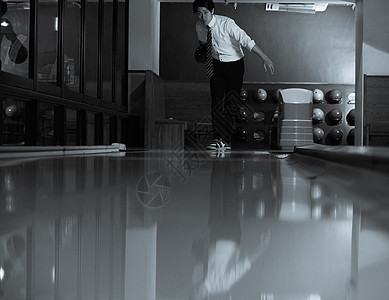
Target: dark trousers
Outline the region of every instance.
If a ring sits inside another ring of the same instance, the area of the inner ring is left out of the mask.
[[[241,237],[241,228],[239,216],[239,203],[233,180],[232,166],[231,161],[221,160],[214,160],[212,166],[210,194],[210,207],[208,224],[210,228],[210,240],[212,243],[220,240],[226,240],[233,241],[239,244]]]
[[[210,78],[210,87],[212,100],[211,113],[214,135],[215,138],[222,138],[228,141],[231,141],[232,131],[230,121],[224,114],[224,101],[225,97],[229,92],[234,91],[238,96],[242,87],[244,71],[244,60],[242,59],[232,62],[221,62],[218,60],[213,60],[213,71],[214,75]]]

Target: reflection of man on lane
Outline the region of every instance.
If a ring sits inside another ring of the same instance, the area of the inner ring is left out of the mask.
[[[239,213],[238,198],[233,186],[232,166],[230,161],[216,160],[213,163],[211,182],[211,192],[209,222],[210,232],[210,242],[208,252],[208,256],[204,263],[203,269],[205,269],[204,275],[199,282],[195,292],[194,299],[206,299],[213,295],[229,293],[232,286],[240,280],[251,268],[253,262],[257,260],[267,247],[270,240],[270,234],[268,233],[257,238],[260,240],[259,246],[250,253],[242,255],[240,251],[241,233],[241,226],[238,213]]]
[[[24,238],[17,234],[15,234],[5,239],[0,239],[0,299],[8,299],[6,292],[7,282],[11,280],[17,281],[24,272],[24,269],[21,273],[21,268],[23,268],[23,264],[19,265],[22,255],[25,250],[26,246],[26,242]]]
[[[1,25],[0,44],[2,43],[4,35],[11,43],[8,53],[9,57],[11,61],[17,64],[23,63],[27,58],[28,55],[27,50],[23,45],[21,41],[18,39],[16,34],[13,29],[12,25],[8,19],[4,16],[8,9],[7,3],[1,2]],[[0,60],[0,69],[2,64],[1,59]]]

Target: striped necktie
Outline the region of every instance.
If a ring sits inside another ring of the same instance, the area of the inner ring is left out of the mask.
[[[213,75],[213,66],[212,47],[212,35],[211,28],[208,26],[207,25],[208,31],[207,36],[206,55],[206,73],[209,78],[211,78]]]

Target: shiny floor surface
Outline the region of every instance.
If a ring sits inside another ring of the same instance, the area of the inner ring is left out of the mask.
[[[350,167],[294,153],[286,157],[263,152],[233,152],[226,157],[210,157],[207,153],[178,151],[171,152],[129,151],[113,154],[21,159],[0,161],[0,299],[13,300],[26,299],[101,299],[168,300],[172,299],[329,300],[354,299],[368,300],[389,299],[389,174]]]

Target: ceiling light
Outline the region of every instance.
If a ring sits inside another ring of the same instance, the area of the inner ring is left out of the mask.
[[[328,5],[327,3],[277,3],[267,3],[265,7],[266,12],[267,11],[275,11],[288,12],[303,13],[314,14],[317,12],[324,12],[326,9]]]

